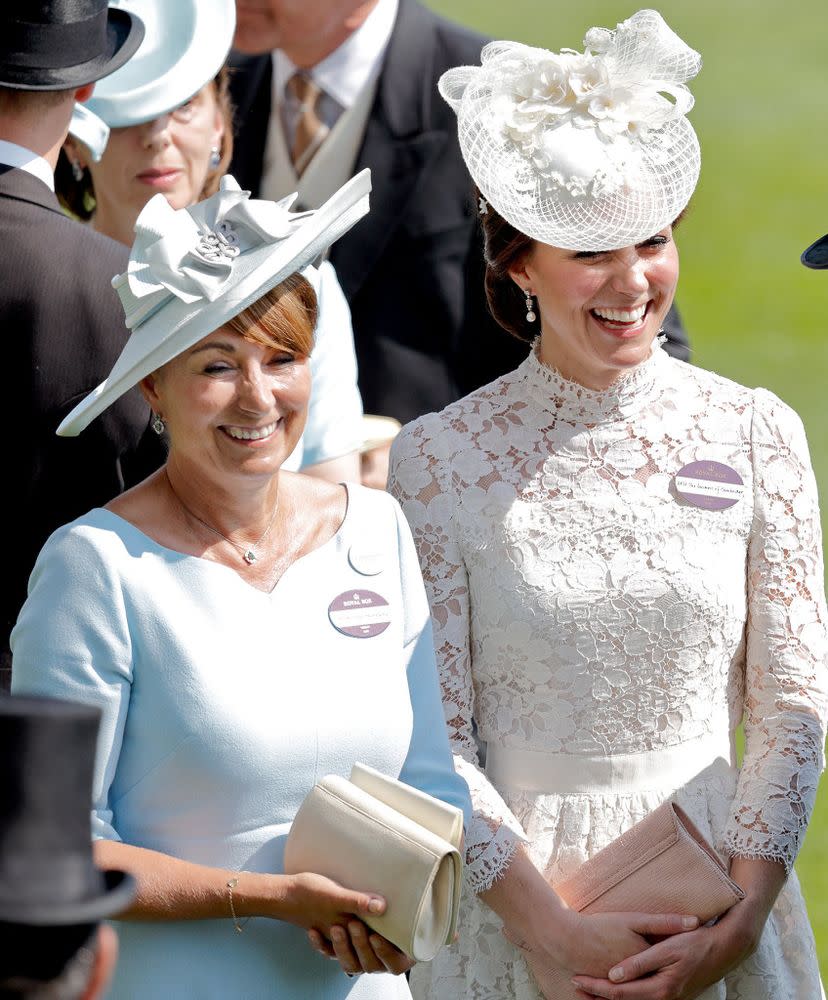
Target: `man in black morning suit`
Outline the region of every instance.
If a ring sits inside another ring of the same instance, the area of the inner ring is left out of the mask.
[[[0,320],[10,393],[6,413],[7,429],[4,455],[7,513],[0,647],[0,680],[8,686],[9,634],[25,597],[27,581],[42,543],[57,526],[110,499],[162,461],[161,444],[148,432],[149,412],[137,392],[106,413],[81,438],[58,438],[54,431],[63,416],[107,375],[127,336],[119,300],[110,284],[112,276],[126,270],[127,249],[64,216],[53,193],[51,174],[68,127],[75,98],[86,99],[91,93],[91,82],[115,70],[134,52],[143,35],[142,25],[123,11],[108,12],[106,0],[56,0],[48,5],[5,0],[0,13]]]
[[[403,422],[444,405],[517,366],[526,355],[526,345],[503,332],[489,315],[484,300],[482,254],[469,178],[456,137],[456,117],[437,92],[437,81],[446,68],[478,63],[484,37],[439,17],[415,0],[400,0],[362,140],[351,173],[369,166],[372,172],[371,212],[334,246],[331,257],[351,309],[365,412],[395,416]],[[308,36],[318,24],[317,53],[325,58],[384,0],[303,0],[237,0],[237,45],[232,83],[237,125],[232,172],[243,187],[259,195],[270,129],[282,127],[278,110],[272,107],[273,62],[268,48],[282,48],[298,68],[314,68]],[[671,352],[686,358],[687,341],[676,315],[667,333],[673,341]],[[295,10],[301,6],[307,18],[300,26]],[[338,11],[338,35],[330,13],[321,12]]]

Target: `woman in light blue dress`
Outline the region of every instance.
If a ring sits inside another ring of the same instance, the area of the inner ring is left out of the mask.
[[[469,811],[467,787],[453,772],[438,688],[427,604],[410,534],[395,502],[383,493],[316,480],[280,469],[302,433],[310,388],[308,362],[317,308],[313,288],[301,271],[367,210],[368,171],[354,179],[317,212],[296,216],[274,203],[252,201],[227,177],[219,193],[195,208],[176,211],[159,195],[140,214],[128,274],[115,280],[132,334],[108,379],[67,417],[58,432],[75,435],[127,388],[139,383],[171,443],[167,465],[134,489],[55,532],[41,553],[13,639],[13,690],[97,704],[103,713],[95,778],[92,822],[99,865],[132,871],[139,885],[137,900],[120,922],[121,956],[110,996],[123,1000],[137,997],[388,1000],[411,997],[403,973],[412,962],[358,919],[385,906],[369,885],[352,892],[314,873],[282,874],[283,843],[297,808],[314,783],[327,772],[347,776],[359,760]]]

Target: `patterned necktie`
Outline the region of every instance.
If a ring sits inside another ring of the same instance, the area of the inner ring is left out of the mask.
[[[310,77],[298,71],[286,82],[286,93],[292,97],[299,106],[299,110],[291,150],[291,157],[297,176],[301,176],[329,132],[329,127],[319,118],[317,106],[323,91]]]

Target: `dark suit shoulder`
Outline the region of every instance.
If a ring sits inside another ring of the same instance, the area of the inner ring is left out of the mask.
[[[433,13],[435,37],[439,47],[439,51],[443,53],[447,69],[459,65],[479,65],[481,50],[491,39],[487,36]]]
[[[110,284],[113,276],[125,270],[129,259],[127,248],[64,216],[53,199],[40,202],[10,196],[0,191],[0,239],[15,252],[0,255],[0,285],[4,289],[0,305],[0,318],[5,328],[26,331],[26,336],[15,339],[14,351],[33,365],[39,376],[30,389],[40,401],[37,407],[43,413],[91,390],[106,375],[128,336],[119,297]]]

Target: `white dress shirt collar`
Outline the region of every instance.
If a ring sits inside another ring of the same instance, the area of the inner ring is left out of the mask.
[[[389,41],[397,15],[398,0],[378,0],[377,4],[360,27],[355,31],[334,51],[309,71],[310,75],[317,84],[344,109],[351,107],[364,87],[378,75]],[[282,51],[276,50],[273,54],[273,93],[280,104],[287,80],[296,72],[296,68]]]
[[[12,142],[0,139],[0,163],[23,170],[43,181],[54,193],[54,174],[50,165],[43,157],[24,147]]]

